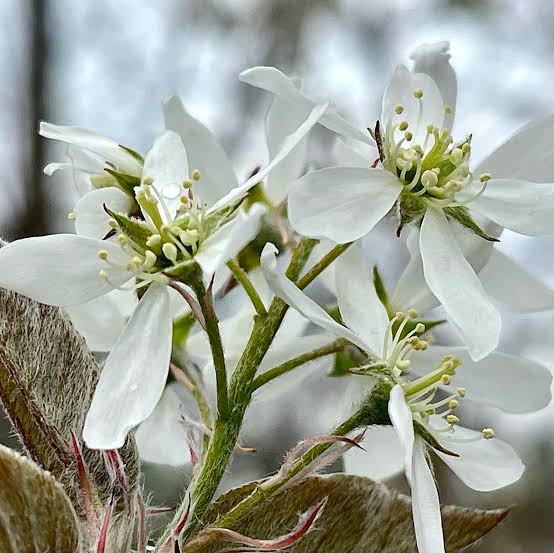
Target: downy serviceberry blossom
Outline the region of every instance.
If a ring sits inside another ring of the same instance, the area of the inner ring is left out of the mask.
[[[554,234],[554,185],[550,182],[528,182],[519,175],[494,174],[480,169],[507,157],[503,149],[514,153],[514,141],[523,151],[537,148],[535,141],[543,139],[544,125],[536,125],[536,134],[525,129],[497,150],[473,172],[470,168],[471,134],[455,142],[452,136],[456,95],[456,78],[449,63],[448,44],[426,45],[414,52],[414,71],[401,66],[397,68],[384,94],[382,114],[372,133],[378,149],[378,159],[367,161],[366,167],[332,167],[309,173],[291,185],[288,204],[290,224],[302,235],[345,243],[362,238],[370,232],[380,220],[394,212],[398,217],[398,232],[409,223],[420,227],[419,245],[425,278],[430,289],[443,306],[452,324],[460,329],[474,359],[481,359],[497,346],[501,327],[500,315],[489,299],[455,236],[461,227],[485,241],[494,241],[504,227],[533,237]],[[248,73],[248,83],[282,96],[292,85],[290,79],[281,73],[263,68],[254,68]],[[495,224],[489,234],[484,227],[488,221]],[[537,158],[545,158],[544,152],[537,152]]]
[[[500,354],[479,364],[472,362],[465,349],[453,348],[454,354],[444,354],[445,347],[431,354],[428,342],[421,337],[426,331],[425,324],[418,323],[406,333],[407,324],[418,316],[414,310],[396,313],[391,320],[376,293],[371,275],[364,262],[361,248],[354,245],[336,261],[335,270],[338,305],[344,325],[339,324],[324,310],[295,286],[276,266],[274,248],[269,243],[262,254],[262,268],[268,284],[275,294],[311,321],[357,345],[369,358],[363,369],[368,375],[390,381],[392,386],[389,402],[389,416],[403,447],[405,472],[412,489],[414,523],[420,553],[444,551],[439,500],[428,459],[428,451],[433,450],[469,486],[476,490],[489,491],[511,484],[519,479],[523,471],[523,466],[517,455],[509,445],[497,439],[493,440],[494,431],[488,427],[478,432],[458,426],[459,418],[454,414],[466,390],[475,390],[474,400],[481,400],[513,412],[526,412],[544,407],[550,400],[549,386],[552,379],[549,371],[542,366]],[[425,356],[415,372],[410,369],[420,353]],[[440,388],[448,390],[448,396],[442,399],[435,397]],[[455,393],[449,390],[459,372],[460,376]],[[529,381],[524,395],[518,386]],[[470,361],[466,371],[460,357]],[[513,392],[504,394],[507,387]],[[372,461],[368,453],[368,465]]]
[[[244,193],[283,160],[324,113],[326,106],[316,106],[296,131],[287,137],[273,160],[253,178],[240,186],[228,175],[223,175],[221,162],[223,151],[207,129],[187,114],[179,99],[172,98],[165,104],[166,126],[173,126],[185,136],[196,136],[191,156],[202,168],[189,166],[189,155],[178,133],[168,129],[158,137],[142,162],[112,141],[75,128],[55,128],[55,137],[104,158],[108,183],[83,195],[74,210],[78,235],[63,234],[19,240],[0,249],[0,265],[3,269],[0,285],[51,305],[69,306],[89,301],[128,284],[144,294],[106,360],[85,424],[84,438],[89,448],[114,449],[122,446],[128,432],[151,413],[162,394],[168,374],[171,352],[172,320],[168,287],[175,281],[188,284],[197,272],[206,285],[218,269],[241,250],[257,234],[265,207],[255,203],[248,211],[239,204]],[[97,173],[89,175],[93,187],[98,185]],[[138,171],[140,165],[140,177],[119,171]],[[202,137],[201,157],[196,150]],[[53,126],[48,126],[49,134],[53,137]],[[203,182],[203,170],[207,181]]]

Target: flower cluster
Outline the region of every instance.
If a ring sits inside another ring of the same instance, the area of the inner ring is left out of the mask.
[[[454,131],[457,85],[447,43],[420,46],[412,55],[413,67],[398,66],[385,89],[380,118],[365,131],[343,119],[331,102],[316,102],[306,95],[300,82],[271,67],[256,67],[241,73],[240,80],[273,94],[265,126],[270,161],[242,183],[212,133],[186,111],[179,97],[170,97],[163,105],[165,128],[145,155],[84,129],[41,123],[42,136],[66,143],[68,161],[48,165],[44,172],[71,171],[80,196],[68,218],[75,223],[75,233],[23,239],[0,248],[0,285],[43,303],[65,307],[93,351],[108,353],[82,432],[89,448],[111,451],[120,447],[134,430],[144,460],[163,463],[192,465],[193,478],[184,508],[176,515],[180,532],[165,535],[165,542],[191,538],[217,487],[233,450],[248,450],[238,445],[238,434],[252,397],[267,387],[273,397],[299,385],[308,372],[340,374],[353,382],[340,402],[348,408],[371,400],[373,390],[386,390],[386,408],[372,407],[373,419],[355,418],[311,443],[342,444],[347,471],[371,474],[372,454],[395,456],[383,478],[403,469],[412,491],[414,525],[420,553],[445,551],[439,500],[433,474],[433,455],[443,460],[470,488],[487,492],[516,482],[525,470],[516,452],[488,427],[474,430],[460,426],[460,403],[483,404],[514,413],[534,412],[550,402],[551,372],[537,363],[496,351],[501,334],[500,301],[520,312],[554,309],[554,292],[495,247],[504,228],[530,236],[554,235],[554,186],[550,181],[554,155],[547,158],[554,128],[552,115],[521,130],[474,168],[471,161],[472,134],[457,137]],[[308,132],[318,124],[337,136],[336,165],[305,173]],[[265,483],[264,493],[303,479],[311,467],[301,456]],[[440,306],[463,346],[438,345],[429,330],[447,321],[433,319],[429,311]],[[393,282],[382,280],[380,271],[406,245],[410,258]],[[376,423],[389,435],[385,444],[369,433],[349,438],[343,435]],[[337,303],[321,306],[306,287],[320,284]],[[307,533],[326,505],[322,500],[310,514],[297,539]],[[218,533],[250,546],[267,543],[221,529]],[[386,230],[397,244],[370,251]],[[283,542],[288,547],[297,540],[293,531]]]

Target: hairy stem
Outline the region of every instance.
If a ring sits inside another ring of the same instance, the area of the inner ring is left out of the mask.
[[[267,314],[264,304],[247,274],[235,260],[228,260],[227,265],[232,272],[237,281],[241,284],[251,301],[255,309],[257,314],[262,316]]]
[[[346,340],[341,338],[334,341],[326,345],[288,360],[281,364],[273,368],[268,370],[256,377],[252,383],[252,392],[264,385],[268,382],[308,362],[327,355],[343,350],[348,343]]]

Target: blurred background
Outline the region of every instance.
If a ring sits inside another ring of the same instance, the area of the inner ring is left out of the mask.
[[[161,100],[172,91],[181,94],[188,109],[218,135],[243,176],[267,157],[262,123],[269,96],[237,81],[238,72],[253,65],[272,65],[305,79],[305,88],[318,97],[333,97],[343,114],[364,128],[378,117],[382,92],[396,62],[407,63],[410,51],[419,43],[449,40],[459,85],[456,131],[460,135],[472,131],[475,159],[481,158],[523,124],[554,110],[554,2],[550,0],[421,0],[167,0],[0,0],[0,167],[0,235],[8,240],[70,229],[66,217],[75,199],[68,175],[43,176],[42,169],[47,162],[61,160],[63,148],[40,138],[36,132],[41,119],[88,128],[144,153],[162,127]],[[518,449],[528,468],[521,482],[498,493],[472,493],[453,477],[440,471],[442,501],[468,505],[519,505],[507,523],[488,537],[474,550],[484,553],[550,553],[554,547],[554,408],[523,416],[500,415],[497,411],[468,413],[477,427],[490,426]],[[302,410],[293,397],[271,409],[266,425],[249,430],[249,444],[263,452],[258,461],[243,463],[231,477],[233,483],[265,474],[277,465],[285,448],[310,433],[326,430],[323,422],[332,421],[332,399],[339,390],[320,378],[303,391]],[[552,313],[522,317],[506,313],[503,349],[554,365],[554,318]],[[505,233],[500,247],[524,262],[530,270],[554,287],[554,242],[549,239],[528,239]],[[180,490],[162,467],[151,467],[150,483],[160,500],[174,501]],[[311,143],[311,160],[316,166],[329,163],[330,135],[320,132]],[[316,396],[326,398],[327,411],[311,424]],[[9,441],[9,428],[4,424],[3,439]],[[402,480],[391,484],[405,489]]]

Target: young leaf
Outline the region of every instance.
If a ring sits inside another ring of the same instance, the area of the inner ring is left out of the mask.
[[[417,549],[413,527],[410,499],[366,478],[341,474],[334,474],[309,478],[300,484],[276,495],[246,516],[232,529],[254,538],[267,539],[284,534],[296,526],[299,512],[304,512],[327,496],[327,504],[314,529],[288,551],[292,553],[416,553]],[[446,550],[450,552],[459,551],[481,538],[500,523],[508,514],[507,508],[487,511],[446,505],[442,510]],[[204,521],[211,524],[252,492],[256,484],[249,483],[220,497],[205,514]],[[223,545],[207,530],[188,546],[187,553],[211,553],[220,550]]]
[[[38,467],[35,463],[4,446],[0,446],[0,520],[0,551],[5,552],[30,553],[73,553],[79,551],[79,534],[77,517],[69,499],[62,487],[49,473]]]

